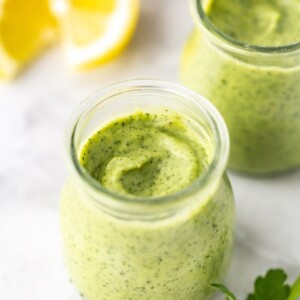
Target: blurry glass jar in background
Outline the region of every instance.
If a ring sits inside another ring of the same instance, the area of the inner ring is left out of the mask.
[[[215,104],[225,119],[230,134],[231,148],[229,166],[233,169],[249,173],[264,174],[280,172],[300,165],[300,43],[274,47],[270,46],[253,46],[236,40],[222,32],[212,23],[205,12],[204,5],[212,5],[200,0],[192,0],[191,3],[196,23],[196,27],[185,46],[181,62],[181,79],[184,84],[202,94]],[[229,9],[235,5],[228,2]]]

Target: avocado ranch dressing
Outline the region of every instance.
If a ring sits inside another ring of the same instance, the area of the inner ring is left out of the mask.
[[[280,46],[300,42],[300,0],[255,0],[209,0],[206,6],[206,12],[212,23],[224,33],[233,38],[242,42],[254,45],[265,46]]]
[[[62,195],[61,210],[62,228],[66,259],[72,280],[79,289],[83,297],[88,300],[117,300],[122,299],[141,300],[145,299],[168,300],[180,299],[184,300],[207,299],[212,291],[208,284],[222,279],[228,267],[232,244],[234,213],[232,192],[226,176],[221,178],[214,191],[183,213],[176,213],[166,218],[150,221],[134,219],[119,219],[100,209],[91,201],[87,201],[85,192],[70,180],[65,184]],[[190,120],[170,110],[162,109],[156,113],[138,111],[126,116],[116,118],[102,127],[95,133],[91,135],[80,150],[79,161],[92,177],[104,187],[118,194],[133,197],[154,197],[174,194],[189,186],[208,168],[212,160],[213,148],[194,131]],[[197,193],[191,197],[196,199]]]
[[[204,149],[199,138],[179,114],[164,109],[163,113],[151,114],[138,111],[131,115],[115,120],[104,127],[88,140],[81,152],[81,163],[92,176],[106,188],[117,193],[146,197],[167,195],[181,190],[191,184],[207,167],[209,158],[208,149]]]
[[[225,47],[221,39],[217,41],[218,36],[213,42],[211,36],[215,34],[205,30],[200,27],[191,36],[187,42],[183,54],[181,64],[181,80],[188,86],[199,92],[212,101],[220,111],[226,122],[230,133],[231,147],[229,166],[238,170],[256,173],[269,173],[282,171],[300,165],[300,145],[299,141],[300,129],[300,46],[289,53],[265,54],[249,50],[237,51],[234,45],[230,49]],[[205,3],[207,16],[217,29],[230,37],[247,44],[263,46],[280,46],[300,42],[300,2],[296,0],[263,0],[259,1],[249,0],[213,0]]]

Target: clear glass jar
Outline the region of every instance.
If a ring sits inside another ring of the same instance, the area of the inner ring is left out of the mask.
[[[242,43],[227,36],[214,26],[206,15],[202,5],[206,1],[196,0],[191,0],[192,8],[196,24],[196,28],[186,43],[181,61],[181,79],[184,84],[202,94],[214,103],[224,118],[229,130],[231,144],[229,166],[234,169],[245,172],[263,174],[280,172],[300,165],[300,43],[277,47],[260,47]]]
[[[88,98],[76,109],[67,126],[65,146],[69,177],[63,188],[60,211],[62,231],[66,262],[70,272],[70,277],[86,300],[123,299],[141,300],[145,299],[182,300],[207,299],[211,293],[210,283],[221,280],[229,265],[233,240],[234,218],[234,207],[232,191],[225,170],[229,149],[229,140],[225,123],[215,108],[205,99],[193,92],[174,84],[150,80],[139,80],[120,83],[101,90]],[[103,123],[122,115],[127,115],[138,109],[149,113],[159,107],[168,108],[179,113],[192,121],[193,128],[202,138],[204,147],[209,147],[211,155],[208,168],[188,187],[172,195],[153,198],[135,198],[116,194],[105,189],[86,172],[79,162],[79,155],[81,148],[87,140]]]

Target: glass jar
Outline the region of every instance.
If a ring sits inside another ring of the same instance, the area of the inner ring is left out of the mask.
[[[181,64],[181,79],[184,84],[192,88],[206,97],[214,103],[224,118],[230,134],[231,150],[230,148],[229,166],[239,171],[260,174],[275,173],[300,166],[300,43],[277,47],[260,47],[242,43],[227,36],[214,26],[206,15],[202,5],[206,1],[196,0],[191,1],[196,28],[188,40],[184,49]]]
[[[210,283],[221,280],[228,268],[233,240],[234,216],[233,194],[225,170],[229,149],[229,140],[225,123],[217,111],[207,100],[193,92],[174,84],[149,80],[139,80],[120,83],[99,91],[88,98],[76,109],[67,126],[66,135],[66,158],[69,171],[69,177],[63,188],[60,208],[62,232],[66,261],[72,280],[86,300],[123,299],[141,300],[145,299],[182,300],[206,299],[211,293]],[[105,189],[89,175],[79,162],[80,150],[87,140],[103,123],[122,115],[127,115],[139,109],[148,113],[160,107],[167,108],[177,112],[189,119],[196,133],[200,135],[204,147],[210,149],[209,167],[188,187],[170,196],[141,198],[117,194]]]

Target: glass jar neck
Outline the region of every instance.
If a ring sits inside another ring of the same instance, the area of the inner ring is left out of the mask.
[[[288,66],[289,65],[295,66],[295,64],[300,64],[300,42],[298,43],[280,46],[260,46],[244,43],[229,36],[215,26],[207,15],[205,9],[205,5],[208,0],[190,0],[192,14],[197,26],[209,41],[219,48],[228,53],[239,58],[250,61],[257,61],[262,60],[266,63],[272,64],[272,62],[281,61],[285,60]]]
[[[119,218],[134,219],[158,219],[174,213],[195,201],[204,201],[214,192],[225,169],[228,157],[229,145],[229,137],[224,121],[216,109],[205,99],[199,95],[189,90],[174,84],[152,80],[137,80],[119,83],[99,91],[89,97],[76,109],[68,123],[65,137],[66,143],[66,159],[71,176],[76,181],[76,185],[86,196],[87,200],[93,202],[101,209]],[[195,131],[210,150],[211,155],[208,167],[190,186],[171,195],[158,197],[134,197],[115,193],[106,189],[87,172],[80,163],[80,153],[83,146],[90,137],[105,124],[121,116],[129,115],[137,109],[147,112],[152,112],[159,108],[166,108],[177,112],[192,121]]]

